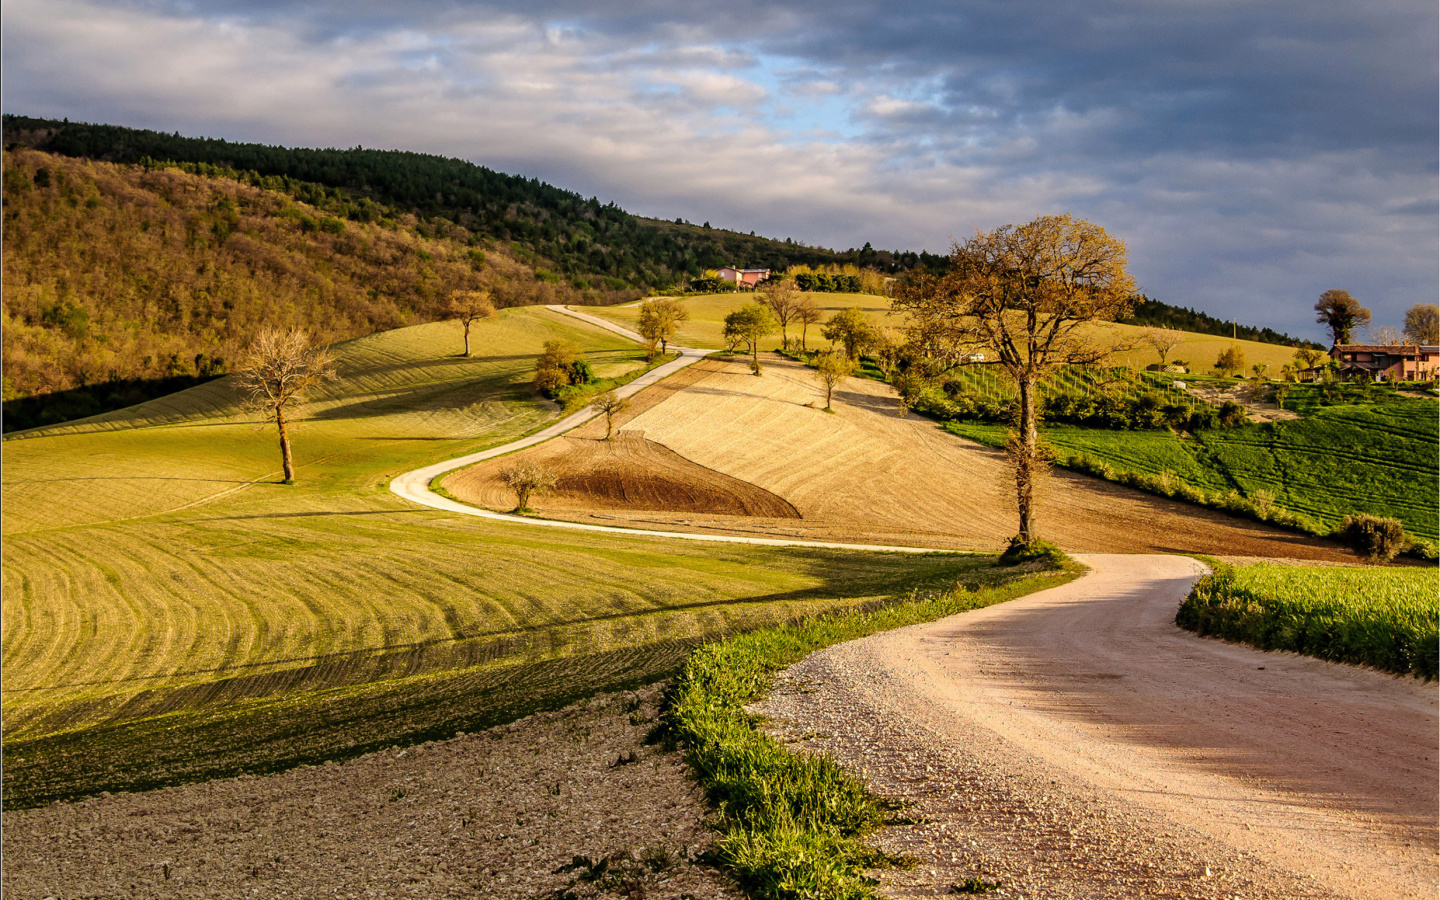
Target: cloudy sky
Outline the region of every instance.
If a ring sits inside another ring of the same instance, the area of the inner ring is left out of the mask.
[[[392,147],[452,155],[610,200],[638,214],[685,219],[826,246],[946,250],[951,237],[1059,211],[1087,217],[1128,241],[1132,271],[1145,292],[1170,302],[1317,337],[1312,304],[1325,288],[1346,287],[1375,311],[1378,324],[1398,324],[1404,309],[1437,294],[1437,8],[1434,0],[997,0],[787,3],[627,0],[387,3],[274,0],[5,0],[2,105],[9,111],[287,145]]]

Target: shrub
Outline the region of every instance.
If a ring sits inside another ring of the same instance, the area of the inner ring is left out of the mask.
[[[1017,535],[1010,539],[1009,545],[996,564],[1002,566],[1011,566],[1033,561],[1042,561],[1051,566],[1060,567],[1068,563],[1068,556],[1057,546],[1044,540],[1036,539],[1027,542]]]
[[[1337,535],[1361,557],[1371,563],[1388,562],[1410,546],[1411,542],[1399,521],[1363,514],[1346,517]]]

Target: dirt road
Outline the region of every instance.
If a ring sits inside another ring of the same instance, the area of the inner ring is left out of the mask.
[[[920,824],[883,831],[882,845],[920,858],[918,868],[885,875],[890,895],[923,897],[970,878],[1004,881],[1004,896],[1434,898],[1437,884],[1437,694],[1434,686],[1288,654],[1271,654],[1191,635],[1173,626],[1173,613],[1199,568],[1189,559],[1153,556],[1083,557],[1094,572],[1070,585],[960,617],[875,636],[819,652],[787,672],[763,709],[786,732],[864,772],[878,792],[911,800]]]

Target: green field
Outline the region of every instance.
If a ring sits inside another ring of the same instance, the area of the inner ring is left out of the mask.
[[[1440,569],[1377,569],[1256,565],[1239,568],[1224,567],[1200,581],[1177,613],[1177,624],[1199,633],[1248,643],[1267,650],[1288,650],[1334,661],[1366,665],[1393,673],[1435,679],[1440,641],[1437,626]]]
[[[244,771],[260,772],[483,727],[587,694],[668,674],[700,640],[946,582],[960,559],[706,544],[520,527],[417,508],[388,493],[391,477],[420,465],[505,442],[553,419],[557,412],[528,387],[543,340],[561,337],[580,342],[603,375],[641,366],[643,354],[623,341],[543,309],[511,309],[476,330],[476,359],[460,359],[459,325],[437,322],[340,344],[341,381],[311,406],[294,437],[299,484],[280,485],[274,431],[243,416],[225,380],[104,417],[11,436],[4,444],[4,802],[15,808],[103,790],[135,789]]]
[[[1209,493],[1237,492],[1248,498],[1263,490],[1273,494],[1275,504],[1303,516],[1325,531],[1339,526],[1346,515],[1361,512],[1400,520],[1411,534],[1433,542],[1437,539],[1437,493],[1440,489],[1440,406],[1427,400],[1403,400],[1383,404],[1324,407],[1305,419],[1202,431],[1187,439],[1168,431],[1118,431],[1057,426],[1044,431],[1060,458],[1084,453],[1109,464],[1117,471],[1156,475],[1167,471],[1187,484]],[[1004,426],[950,423],[953,433],[992,446],[1004,446]]]

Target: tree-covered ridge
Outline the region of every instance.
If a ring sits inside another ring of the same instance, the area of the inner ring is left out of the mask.
[[[1266,328],[1236,325],[1192,309],[1173,306],[1151,298],[1143,296],[1136,302],[1132,316],[1122,321],[1128,324],[1156,326],[1191,332],[1280,345],[1324,349],[1320,344]]]
[[[496,241],[514,243],[517,254],[541,268],[554,269],[578,288],[667,287],[721,265],[734,264],[783,270],[795,264],[817,265],[849,262],[894,273],[920,266],[943,266],[945,257],[926,253],[877,251],[870,247],[842,252],[681,222],[665,222],[634,216],[615,205],[523,177],[505,174],[461,160],[414,152],[365,149],[302,149],[190,137],[138,129],[5,115],[5,140],[61,155],[132,164],[155,160],[219,167],[233,177],[279,180],[262,185],[358,221],[374,221],[400,213],[414,214],[425,225],[456,225]]]
[[[148,399],[147,385],[172,391],[228,369],[261,326],[304,327],[324,344],[444,317],[450,296],[456,290],[489,290],[499,305],[602,302],[636,297],[639,292],[583,292],[525,266],[502,248],[480,249],[460,227],[421,226],[411,215],[369,223],[340,219],[290,197],[230,179],[209,178],[172,169],[119,165],[68,158],[21,148],[4,153],[3,347],[6,430],[34,425],[47,411],[21,398],[70,392],[63,409],[50,402],[47,420],[56,421]]]

